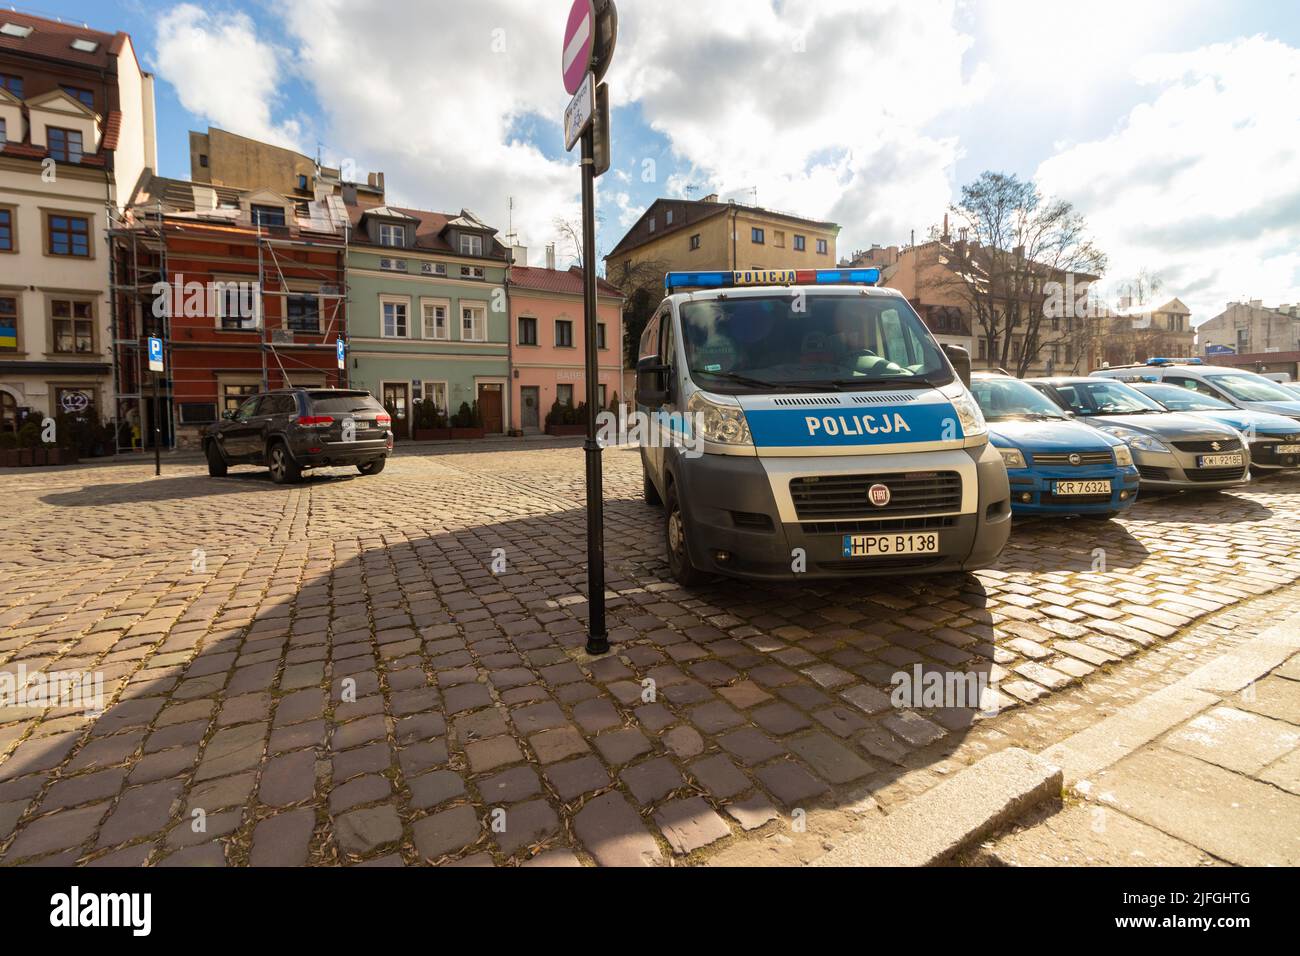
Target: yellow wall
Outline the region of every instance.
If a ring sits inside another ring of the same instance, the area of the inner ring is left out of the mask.
[[[315,164],[312,159],[290,150],[236,136],[217,129],[211,129],[208,134],[190,132],[191,169],[193,181],[246,189],[264,187],[283,194],[292,194],[298,191],[298,175],[306,175],[310,190],[315,184]],[[209,157],[208,168],[201,168],[198,157],[201,152]]]

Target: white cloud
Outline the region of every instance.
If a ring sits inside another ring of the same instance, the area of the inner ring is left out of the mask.
[[[1230,299],[1261,298],[1272,303],[1295,301],[1300,276],[1300,51],[1276,40],[1257,37],[1203,47],[1193,52],[1146,57],[1136,62],[1137,79],[1160,90],[1149,101],[1136,106],[1107,138],[1074,146],[1043,162],[1036,175],[1045,192],[1073,201],[1087,217],[1100,244],[1111,256],[1110,277],[1119,280],[1145,267],[1163,278],[1163,295],[1182,297],[1199,321],[1216,315]]]
[[[950,170],[957,156],[957,142],[926,135],[925,126],[946,111],[963,107],[978,97],[985,85],[982,72],[967,80],[962,66],[970,41],[955,28],[953,0],[915,0],[865,5],[858,0],[789,0],[780,4],[757,4],[752,0],[693,1],[688,24],[678,15],[647,15],[638,3],[623,19],[625,28],[610,79],[615,102],[638,101],[648,123],[667,137],[676,155],[722,195],[756,187],[760,204],[841,222],[841,253],[869,241],[895,241],[937,220],[951,198]]]
[[[250,17],[242,13],[211,14],[192,4],[181,4],[159,17],[155,62],[158,73],[175,87],[182,106],[215,126],[278,145],[299,149],[303,125],[296,119],[275,123],[271,117],[282,77],[277,65],[284,53],[258,37],[256,26]]]

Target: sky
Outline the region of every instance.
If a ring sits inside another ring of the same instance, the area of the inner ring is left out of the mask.
[[[1142,272],[1159,278],[1159,299],[1179,296],[1202,322],[1233,301],[1300,302],[1300,4],[1287,0],[819,0],[618,0],[620,34],[610,71],[613,167],[597,184],[599,254],[607,254],[655,197],[719,195],[840,223],[839,253],[922,238],[982,170],[997,170],[1036,180],[1045,195],[1073,202],[1109,259],[1107,292]],[[470,209],[505,234],[511,227],[538,265],[545,244],[559,241],[561,266],[574,259],[555,224],[580,218],[580,171],[562,141],[561,41],[570,0],[223,0],[199,4],[161,0],[42,0],[21,10],[131,33],[146,68],[157,74],[160,173],[188,178],[187,131],[213,126],[298,149],[357,172],[384,171],[390,203],[440,211]]]

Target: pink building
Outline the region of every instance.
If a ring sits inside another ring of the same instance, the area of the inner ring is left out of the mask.
[[[511,425],[527,434],[545,430],[546,416],[556,401],[574,406],[585,400],[583,294],[581,271],[514,266],[510,273],[511,348],[512,380]],[[623,362],[622,293],[614,286],[598,278],[598,343],[599,387],[601,407],[608,408],[615,395],[623,402],[621,371]]]

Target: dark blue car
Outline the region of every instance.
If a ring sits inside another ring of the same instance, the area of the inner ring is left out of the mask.
[[[1100,430],[1073,420],[1069,414],[1032,386],[1005,374],[975,374],[970,388],[988,423],[991,441],[1002,456],[1008,472],[1013,513],[1024,515],[1077,515],[1111,518],[1130,508],[1138,496],[1139,474],[1126,443]]]

